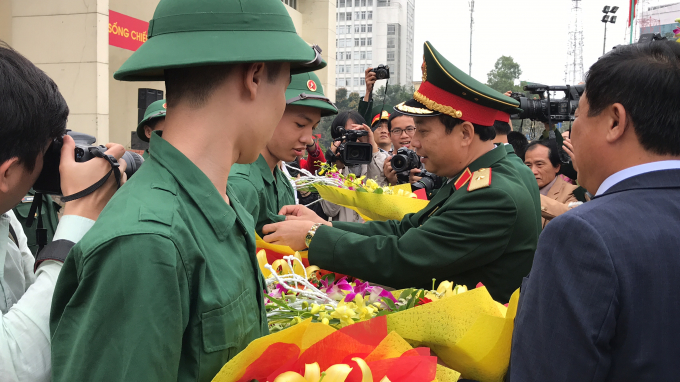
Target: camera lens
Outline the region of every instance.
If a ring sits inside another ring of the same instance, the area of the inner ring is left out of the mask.
[[[391,163],[393,168],[395,172],[400,172],[405,170],[408,166],[408,159],[403,155],[395,155],[392,159]]]
[[[128,179],[138,170],[144,161],[143,157],[133,152],[126,151],[121,158],[126,162],[126,168],[125,172]]]
[[[347,152],[347,156],[349,159],[353,159],[355,160],[361,158],[362,151],[357,148],[353,147],[351,148],[349,148]]]
[[[85,152],[81,147],[76,147],[75,152],[75,158],[76,162],[82,162]]]

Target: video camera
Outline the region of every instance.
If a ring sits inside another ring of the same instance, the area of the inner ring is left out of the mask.
[[[362,143],[358,142],[359,137],[368,136],[368,132],[364,130],[347,130],[342,126],[331,126],[331,135],[334,142],[337,141],[341,142],[332,160],[338,160],[346,165],[365,164],[370,163],[372,157],[373,149],[372,145],[368,143]]]
[[[43,158],[43,167],[41,172],[33,187],[37,193],[57,195],[62,195],[59,170],[61,155],[61,149],[63,145],[63,136],[53,140]],[[96,157],[103,157],[104,153],[107,149],[104,145],[92,146],[91,144],[95,142],[96,138],[86,134],[69,131],[66,133],[73,138],[76,143],[75,154],[75,158],[76,162],[85,162]],[[144,160],[140,155],[132,152],[126,152],[122,157],[125,161],[127,165],[125,172],[127,175],[128,179],[139,169]]]
[[[573,121],[575,111],[578,106],[580,98],[584,91],[585,85],[550,86],[538,84],[524,85],[524,90],[540,96],[538,100],[528,98],[524,93],[512,93],[510,96],[520,102],[520,107],[523,111],[519,114],[512,115],[511,119],[527,119],[549,123],[567,121]],[[557,100],[551,100],[550,95],[550,91],[559,91],[565,93],[565,97]]]
[[[421,163],[420,158],[415,151],[402,147],[396,151],[398,152],[391,158],[391,165],[395,172],[397,172],[397,179],[402,183],[409,183],[409,174],[412,169],[421,168]],[[425,189],[427,196],[431,195],[432,191],[442,187],[443,183],[443,178],[425,170],[423,170],[417,175],[422,179],[412,184],[412,191],[416,191],[420,189]]]

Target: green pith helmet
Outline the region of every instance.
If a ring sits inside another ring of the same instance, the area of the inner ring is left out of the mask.
[[[158,100],[149,105],[146,110],[142,121],[138,124],[136,132],[139,138],[145,142],[149,142],[149,138],[147,138],[145,133],[144,126],[149,122],[155,119],[161,118],[165,118],[166,114],[166,100]]]
[[[381,121],[388,121],[391,113],[393,109],[394,105],[390,105],[386,104],[383,106],[382,102],[378,102],[378,105],[373,106],[371,113],[371,122],[370,120],[371,127],[375,126]]]
[[[297,34],[291,18],[281,0],[161,0],[149,24],[148,39],[114,74],[115,79],[125,81],[164,81],[164,70],[174,68],[256,62],[291,62],[291,73],[300,73],[320,69],[326,65],[320,54],[321,49],[316,46],[311,47]]]
[[[516,114],[519,110],[519,102],[496,91],[474,79],[456,67],[443,57],[428,41],[424,43],[424,62],[422,68],[423,83],[414,94],[414,99],[397,105],[394,109],[405,114],[423,117],[444,114],[466,121],[484,126],[493,126],[499,110],[508,114]]]
[[[336,106],[324,95],[323,88],[317,75],[311,72],[292,75],[291,82],[286,91],[286,104],[306,106],[321,109],[323,116],[333,115],[338,113]]]

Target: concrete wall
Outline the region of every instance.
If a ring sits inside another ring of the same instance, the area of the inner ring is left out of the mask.
[[[11,45],[12,35],[12,0],[0,0],[0,39]]]

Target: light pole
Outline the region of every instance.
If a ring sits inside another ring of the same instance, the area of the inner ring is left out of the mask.
[[[605,6],[602,11],[605,15],[603,16],[601,21],[605,24],[604,31],[603,56],[605,54],[606,44],[606,36],[607,24],[610,23],[615,23],[617,19],[617,16],[610,16],[609,13],[614,14],[618,11],[619,7],[617,6],[612,7],[608,6]]]

